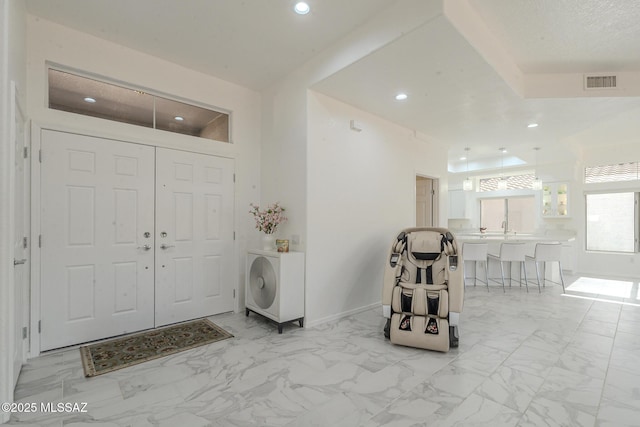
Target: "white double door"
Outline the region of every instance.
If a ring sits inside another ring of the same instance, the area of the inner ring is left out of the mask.
[[[123,334],[233,310],[233,160],[200,154],[141,145],[55,131],[42,131],[41,197],[41,351]]]

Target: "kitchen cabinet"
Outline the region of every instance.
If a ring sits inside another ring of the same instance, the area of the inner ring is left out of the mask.
[[[562,242],[561,262],[563,270],[568,272],[572,274],[574,272],[576,261],[575,263],[576,253],[574,243],[573,241],[569,242]]]
[[[542,216],[548,218],[569,218],[569,210],[568,183],[544,183],[542,191]]]
[[[449,190],[449,219],[462,219],[467,218],[466,213],[466,193],[462,190]]]

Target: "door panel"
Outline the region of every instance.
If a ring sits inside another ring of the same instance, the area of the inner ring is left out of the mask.
[[[433,184],[431,179],[417,176],[416,179],[416,227],[429,227],[433,226]]]
[[[193,153],[157,148],[156,161],[156,326],[164,325],[233,310],[233,213],[234,205],[233,182],[233,160]]]
[[[41,202],[42,255],[41,268],[41,319],[42,323],[41,350],[46,350],[154,327],[154,148],[140,145],[54,131],[42,131]]]

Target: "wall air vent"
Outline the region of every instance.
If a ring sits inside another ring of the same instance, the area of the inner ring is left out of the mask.
[[[617,76],[613,75],[585,75],[585,90],[610,89],[615,89],[617,86]]]

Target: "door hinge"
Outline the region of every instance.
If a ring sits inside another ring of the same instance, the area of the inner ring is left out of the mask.
[[[236,180],[236,175],[234,172],[233,177],[233,181],[235,184]]]
[[[233,235],[233,239],[235,242],[236,238],[236,233],[234,230]]]
[[[23,237],[22,243],[23,249],[27,249],[28,245],[28,242],[27,237]]]
[[[38,247],[41,248],[42,246],[42,235],[39,235],[38,240]]]
[[[42,150],[39,150],[38,157],[39,162],[42,163]]]
[[[236,296],[236,291],[237,290],[233,289],[233,297],[235,300]]]
[[[26,159],[28,156],[28,149],[27,147],[23,147],[23,157]]]
[[[27,327],[23,327],[22,330],[22,338],[25,339],[28,337],[28,331]]]
[[[39,320],[38,323],[38,333],[41,333],[41,320]]]

